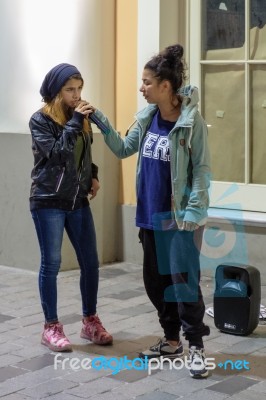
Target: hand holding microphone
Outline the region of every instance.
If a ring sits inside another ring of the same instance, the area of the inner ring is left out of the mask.
[[[103,133],[107,134],[109,133],[109,129],[94,113],[96,109],[89,103],[84,100],[80,100],[80,101],[75,110],[76,111],[81,113],[90,119],[93,123],[97,125],[97,126]]]

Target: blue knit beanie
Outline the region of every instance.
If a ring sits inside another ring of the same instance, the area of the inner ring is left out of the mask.
[[[40,93],[44,100],[45,101],[51,101],[59,92],[69,78],[74,75],[77,74],[81,75],[77,68],[71,64],[61,63],[50,70],[46,75],[43,81],[42,85],[40,89]]]

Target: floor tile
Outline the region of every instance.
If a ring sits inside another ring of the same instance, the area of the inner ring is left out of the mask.
[[[56,357],[52,354],[44,354],[44,355],[27,360],[21,362],[16,364],[17,367],[22,368],[26,370],[34,371],[39,370],[47,366],[53,365],[54,363],[54,357]]]
[[[0,368],[0,382],[3,382],[7,380],[15,377],[26,373],[27,371],[24,370],[16,367],[8,366],[6,367]]]
[[[16,317],[6,315],[0,314],[0,323],[6,322],[6,321],[14,319]]]
[[[126,368],[114,375],[114,368],[75,370],[69,360],[93,359],[103,357],[116,360],[127,355],[128,360],[138,359],[138,353],[156,343],[163,334],[156,311],[150,302],[143,285],[142,266],[128,263],[115,263],[100,267],[100,275],[98,305],[98,312],[105,326],[114,336],[114,346],[99,346],[80,338],[81,318],[81,298],[79,288],[79,270],[60,271],[58,282],[58,314],[73,345],[73,352],[61,355],[68,359],[66,368],[54,369],[55,355],[48,348],[39,344],[43,327],[43,319],[37,285],[38,273],[10,267],[0,267],[0,397],[4,400],[17,400],[45,398],[53,400],[72,400],[83,398],[102,400],[223,400],[227,399],[238,400],[261,400],[266,392],[266,370],[265,365],[266,343],[266,324],[260,324],[250,336],[244,337],[222,333],[214,325],[214,319],[205,313],[204,322],[210,326],[211,334],[204,339],[207,357],[214,357],[216,364],[221,363],[221,367],[216,367],[208,379],[200,380],[191,379],[186,368],[175,370],[164,364],[162,370],[154,370],[151,377],[147,371]],[[214,280],[203,276],[202,281],[202,290],[206,304],[213,304],[213,288]],[[223,368],[223,363],[227,361],[245,360],[249,362],[250,370]],[[188,342],[182,338],[186,355],[188,350]],[[261,289],[266,305],[266,286]],[[48,387],[52,380],[51,391]]]
[[[127,300],[132,298],[137,297],[142,295],[142,292],[134,290],[129,290],[125,291],[122,291],[118,293],[111,294],[108,296],[106,297],[109,297],[121,300]]]
[[[225,381],[217,383],[213,385],[208,387],[208,390],[212,390],[216,392],[226,393],[224,394],[232,395],[245,390],[254,385],[258,383],[258,381],[240,376],[236,376],[225,380]]]

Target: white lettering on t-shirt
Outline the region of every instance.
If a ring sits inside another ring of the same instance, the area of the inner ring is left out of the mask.
[[[151,149],[157,140],[159,136],[159,134],[154,134],[150,132],[148,132],[146,136],[145,141],[143,147],[143,156],[146,157],[152,158],[153,151],[152,153]]]
[[[169,145],[168,138],[163,136],[161,136],[157,141],[153,154],[153,158],[158,159],[160,158],[163,161],[169,161]]]
[[[151,158],[164,161],[170,161],[169,150],[169,144],[168,137],[164,136],[160,136],[159,134],[155,134],[150,132],[148,132],[145,139],[143,146],[143,151],[142,155],[145,157]]]

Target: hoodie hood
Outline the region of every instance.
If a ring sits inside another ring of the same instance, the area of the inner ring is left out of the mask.
[[[179,95],[184,99],[182,100],[187,102],[187,104],[195,105],[198,104],[199,100],[198,89],[196,86],[188,85],[180,88],[177,93]]]
[[[193,126],[193,123],[195,115],[198,110],[198,105],[199,99],[198,88],[194,86],[190,85],[186,85],[188,86],[181,87],[177,93],[182,99],[181,110],[181,114],[178,120],[177,125],[178,126],[190,127]]]

